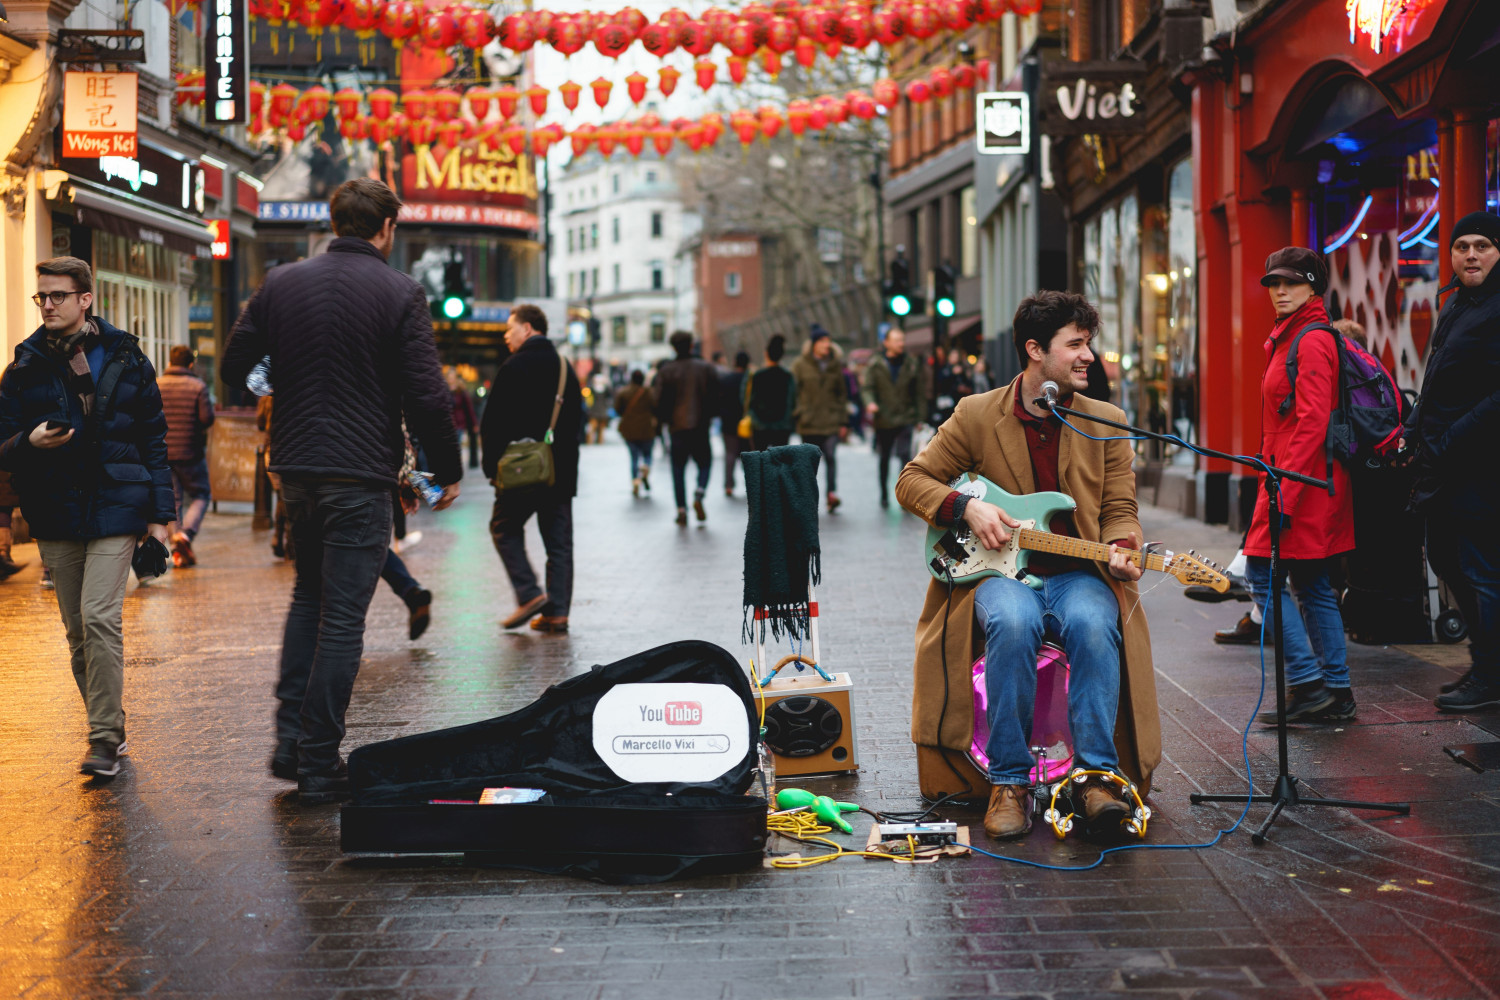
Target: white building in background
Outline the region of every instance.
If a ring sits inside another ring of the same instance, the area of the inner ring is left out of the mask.
[[[683,209],[670,160],[647,152],[637,159],[618,148],[610,159],[592,151],[551,172],[549,268],[553,295],[566,301],[571,310],[589,309],[600,324],[599,360],[640,366],[672,355],[667,338],[677,329],[693,330],[697,298],[690,271],[683,271],[678,249],[700,229],[699,216]],[[587,354],[587,343],[575,347],[580,355]]]

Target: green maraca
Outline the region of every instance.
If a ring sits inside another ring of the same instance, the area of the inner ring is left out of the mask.
[[[778,809],[789,809],[806,808],[825,823],[835,826],[846,833],[853,833],[853,827],[842,817],[841,812],[857,811],[860,807],[855,803],[837,802],[824,795],[816,795],[806,790],[795,788],[785,788],[776,793],[776,802]]]

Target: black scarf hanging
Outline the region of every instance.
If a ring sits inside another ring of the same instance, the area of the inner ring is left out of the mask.
[[[779,640],[785,637],[805,638],[809,637],[808,586],[821,584],[819,529],[819,495],[817,472],[822,453],[816,446],[801,444],[742,454],[748,502],[748,524],[745,540],[742,638],[748,642],[755,638],[756,609],[764,609],[765,617],[759,620],[759,636],[764,639],[768,625],[772,637]]]

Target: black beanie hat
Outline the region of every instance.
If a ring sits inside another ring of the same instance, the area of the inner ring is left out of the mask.
[[[1485,237],[1493,244],[1500,248],[1500,216],[1488,212],[1478,211],[1469,214],[1460,219],[1455,226],[1450,243],[1450,248],[1460,237],[1476,235]]]

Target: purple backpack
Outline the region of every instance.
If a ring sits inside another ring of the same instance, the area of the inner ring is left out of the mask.
[[[1335,405],[1330,418],[1326,441],[1329,469],[1335,459],[1351,467],[1363,465],[1376,466],[1396,453],[1403,433],[1406,400],[1381,362],[1366,350],[1327,324],[1317,323],[1301,328],[1289,348],[1286,364],[1290,390],[1278,409],[1278,414],[1285,415],[1293,405],[1298,370],[1297,357],[1300,341],[1310,331],[1326,331],[1332,335],[1338,355],[1338,384]],[[1333,489],[1330,475],[1330,494]]]

